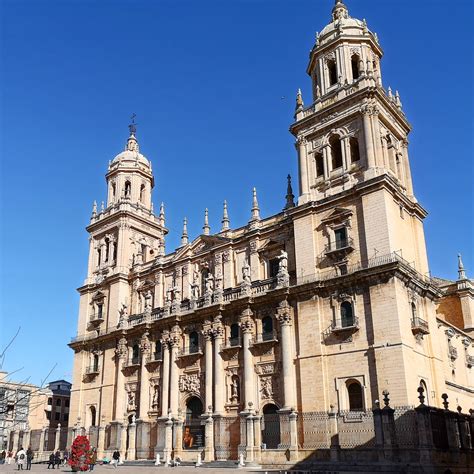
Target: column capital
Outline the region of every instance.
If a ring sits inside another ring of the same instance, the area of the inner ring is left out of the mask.
[[[128,342],[126,338],[125,337],[121,337],[117,342],[117,346],[115,350],[116,357],[119,359],[125,359],[127,355],[128,351]]]
[[[142,354],[146,354],[149,353],[151,346],[151,344],[148,335],[150,334],[147,332],[145,332],[142,336],[139,344]]]
[[[277,318],[281,326],[292,325],[292,308],[291,306],[286,299],[279,303],[277,310]]]

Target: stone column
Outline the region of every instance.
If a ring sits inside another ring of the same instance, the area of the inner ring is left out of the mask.
[[[345,171],[349,170],[351,161],[349,160],[351,159],[350,152],[350,146],[349,142],[350,138],[347,136],[345,136],[341,138],[341,147],[343,164],[343,168]]]
[[[249,403],[254,404],[255,390],[253,356],[250,350],[251,339],[254,333],[254,322],[252,318],[253,314],[249,307],[242,312],[240,323],[241,327],[242,337],[244,368],[244,407],[248,407]]]
[[[143,334],[143,335],[140,341],[141,359],[140,382],[139,409],[139,417],[142,421],[148,419],[149,399],[149,385],[148,374],[146,366],[147,359],[150,354],[151,345],[148,336],[148,332]]]
[[[124,419],[126,410],[125,403],[126,403],[125,390],[125,379],[124,375],[122,371],[123,364],[128,354],[127,341],[125,337],[122,337],[119,341],[116,348],[117,380],[116,387],[117,385],[116,393],[116,397],[115,420],[120,422]]]
[[[98,429],[97,455],[98,459],[102,459],[104,455],[105,447],[105,426],[99,426]]]
[[[60,442],[61,424],[58,424],[58,425],[55,432],[55,440],[54,451],[55,451],[59,450]]]
[[[298,416],[295,410],[292,410],[289,416],[290,438],[290,446],[289,451],[290,457],[290,461],[297,461],[298,457],[298,444],[297,421]]]
[[[212,406],[208,406],[209,410],[205,417],[205,446],[204,453],[206,462],[214,461],[215,457],[214,450],[214,421],[212,417]]]
[[[308,177],[307,164],[307,154],[306,145],[307,143],[305,137],[300,136],[302,137],[298,137],[296,145],[297,146],[299,162],[299,178],[300,196],[304,199],[308,195],[309,189]]]
[[[171,458],[172,446],[172,432],[173,422],[171,418],[170,413],[165,424],[165,447],[163,451],[164,457],[164,462],[165,466],[168,464]]]
[[[293,363],[293,347],[291,338],[292,314],[291,316],[292,309],[286,299],[279,304],[277,311],[277,318],[280,324],[281,334],[281,345],[280,343],[282,366],[283,392],[284,398],[284,404],[283,409],[287,410],[296,408],[295,389],[295,383]]]
[[[178,410],[178,416],[174,422],[175,436],[174,457],[181,457],[182,453],[183,435],[183,419],[181,415],[181,410]]]
[[[212,342],[212,331],[209,320],[204,324],[204,328],[202,333],[205,340],[205,407],[213,406],[213,365]]]
[[[365,144],[366,158],[367,169],[375,168],[375,163],[374,148],[372,131],[371,122],[370,116],[372,112],[372,107],[366,105],[362,110],[363,120],[364,140]]]
[[[23,441],[23,446],[26,450],[30,445],[31,430],[28,427],[24,432]]]
[[[19,445],[18,447],[19,439],[19,435],[20,433],[18,429],[14,429],[13,432],[13,439],[12,450],[14,454],[18,451]]]
[[[177,363],[177,358],[180,341],[181,340],[179,327],[176,325],[173,329],[173,333],[170,339],[170,364],[171,368],[170,373],[170,409],[173,416],[176,416],[178,413],[179,397],[179,389],[178,385],[179,381],[179,373]]]
[[[261,446],[262,442],[261,433],[261,416],[255,415],[253,417],[254,445],[254,461],[260,463],[261,461]]]
[[[129,439],[127,453],[127,460],[135,460],[136,458],[136,426],[135,422],[132,422],[128,427],[128,433]]]
[[[372,115],[373,131],[374,151],[376,166],[382,168],[384,167],[384,163],[382,146],[381,139],[379,117],[378,119],[379,114],[379,110],[375,107]]]
[[[329,145],[327,145],[322,148],[323,159],[324,177],[325,180],[328,180],[330,175],[330,149]]]
[[[222,415],[224,412],[224,393],[225,387],[223,361],[220,350],[221,345],[224,343],[224,328],[221,321],[221,316],[219,315],[214,321],[213,325],[215,338],[214,339],[214,372],[215,376],[214,381],[215,392],[214,411],[215,415]]]
[[[253,414],[250,410],[246,418],[246,437],[247,441],[246,450],[246,462],[254,462],[254,431]]]
[[[41,455],[44,451],[45,437],[47,428],[45,427],[43,427],[41,431],[39,447],[39,452]]]
[[[162,346],[163,355],[162,370],[162,382],[161,387],[162,391],[161,398],[161,416],[165,418],[168,414],[169,400],[169,386],[170,364],[170,352],[168,343],[168,339],[164,338],[161,340]]]
[[[121,426],[120,435],[120,448],[119,450],[122,463],[127,453],[127,425],[124,421]]]

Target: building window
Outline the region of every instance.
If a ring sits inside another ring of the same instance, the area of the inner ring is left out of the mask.
[[[160,340],[157,340],[155,344],[155,360],[157,360],[161,359],[162,351],[162,344]]]
[[[105,241],[105,247],[106,245],[104,261],[107,262],[108,262],[110,250],[110,242],[109,238],[106,238]]]
[[[337,229],[334,231],[335,241],[335,249],[339,249],[343,248],[347,246],[347,231],[345,227],[340,227],[342,228]]]
[[[60,421],[60,412],[55,412],[55,421]]]
[[[349,405],[349,411],[363,411],[364,407],[363,400],[363,395],[362,386],[356,381],[352,380],[347,383],[347,389]]]
[[[331,86],[335,85],[338,81],[337,72],[337,68],[335,60],[329,60],[327,63],[328,72],[329,78],[329,82],[330,86]]]
[[[359,68],[359,62],[360,60],[358,55],[354,54],[351,58],[351,64],[353,80],[354,80],[358,79],[360,75]]]
[[[103,304],[97,304],[97,319],[102,319],[103,315]]]
[[[199,350],[199,337],[197,332],[195,331],[194,331],[189,334],[189,353],[197,353]]]
[[[277,276],[279,269],[279,260],[280,259],[277,258],[269,260],[268,264],[269,270],[269,278],[273,278]]]
[[[332,169],[336,169],[341,167],[343,166],[342,151],[342,144],[338,136],[332,136],[329,142],[331,150],[332,162]]]
[[[93,357],[93,371],[96,372],[98,371],[99,365],[99,356],[98,354],[94,354]]]
[[[417,310],[416,305],[413,301],[411,304],[411,309],[412,317],[413,321],[416,321],[417,317]]]
[[[116,262],[117,258],[117,243],[115,242],[113,242],[113,261]]]
[[[341,323],[341,327],[350,327],[354,325],[353,307],[351,302],[348,301],[344,301],[341,305],[340,309]]]
[[[143,183],[140,188],[140,197],[139,199],[142,204],[144,202],[145,192],[145,186]]]
[[[52,403],[52,399],[50,396],[48,399],[48,405],[50,405],[51,407]]]
[[[59,406],[60,408],[61,404],[61,399],[59,398],[57,399],[56,400],[56,406]]]
[[[229,342],[230,346],[235,346],[239,345],[239,326],[237,323],[233,323],[230,328],[230,333]]]
[[[102,264],[101,263],[101,250],[100,246],[97,250],[98,265]]]
[[[206,292],[206,282],[209,275],[209,270],[206,268],[204,268],[201,272],[201,295],[204,295]]]
[[[359,144],[357,138],[353,137],[351,137],[349,142],[350,146],[350,150],[351,160],[352,163],[356,162],[360,160],[360,155]]]
[[[273,337],[273,321],[271,317],[267,316],[262,319],[262,340],[264,341],[271,340]]]
[[[66,399],[64,405],[65,407],[69,407],[70,405],[70,400],[68,399]]]
[[[115,183],[112,183],[111,187],[112,193],[112,200],[115,200],[116,192],[116,187]]]
[[[324,159],[322,153],[318,153],[315,157],[316,175],[316,177],[319,177],[324,175]]]
[[[124,191],[125,197],[130,197],[131,193],[131,185],[130,181],[127,180],[125,183]]]
[[[69,417],[67,413],[66,412],[63,416],[63,420],[64,422],[68,422],[68,419]]]
[[[140,353],[139,345],[137,344],[135,344],[132,348],[132,363],[137,364],[139,363]]]
[[[96,410],[95,406],[91,406],[90,408],[91,426],[95,426],[96,424]]]
[[[51,420],[51,412],[47,411],[46,414],[46,416],[47,420]]]

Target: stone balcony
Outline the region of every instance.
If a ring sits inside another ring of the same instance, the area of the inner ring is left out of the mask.
[[[220,350],[223,351],[235,349],[238,349],[242,347],[241,337],[239,336],[237,337],[229,338],[222,344],[221,345]]]
[[[162,362],[163,358],[163,354],[162,351],[158,351],[160,352],[155,352],[151,354],[148,355],[145,362],[147,365],[150,364],[154,364]]]
[[[419,334],[424,335],[429,334],[429,327],[427,321],[417,316],[416,316],[412,318],[411,323],[412,334],[417,335]]]
[[[135,368],[140,366],[141,362],[141,358],[139,357],[131,357],[126,360],[125,360],[123,364],[123,368]]]
[[[98,365],[92,365],[85,368],[85,375],[89,376],[98,375],[100,371],[100,369]]]
[[[347,238],[342,240],[330,242],[330,243],[325,245],[325,255],[330,258],[334,260],[340,260],[346,257],[349,253],[353,252],[355,248],[354,244],[354,240],[351,238]]]
[[[345,320],[337,320],[332,322],[331,328],[331,332],[335,334],[348,333],[352,333],[358,331],[360,327],[359,324],[359,319],[356,317]]]
[[[258,346],[268,344],[272,344],[278,342],[278,338],[277,333],[275,330],[267,332],[256,334],[252,339],[250,343],[250,346]]]
[[[181,348],[178,353],[178,357],[182,358],[186,357],[195,356],[202,356],[203,352],[202,348],[200,344],[196,344],[198,345],[191,345],[184,348]]]

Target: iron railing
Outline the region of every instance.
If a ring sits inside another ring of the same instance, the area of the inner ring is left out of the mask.
[[[414,332],[421,332],[427,334],[429,333],[429,327],[427,321],[417,316],[414,316],[411,321],[411,325],[413,333]]]

